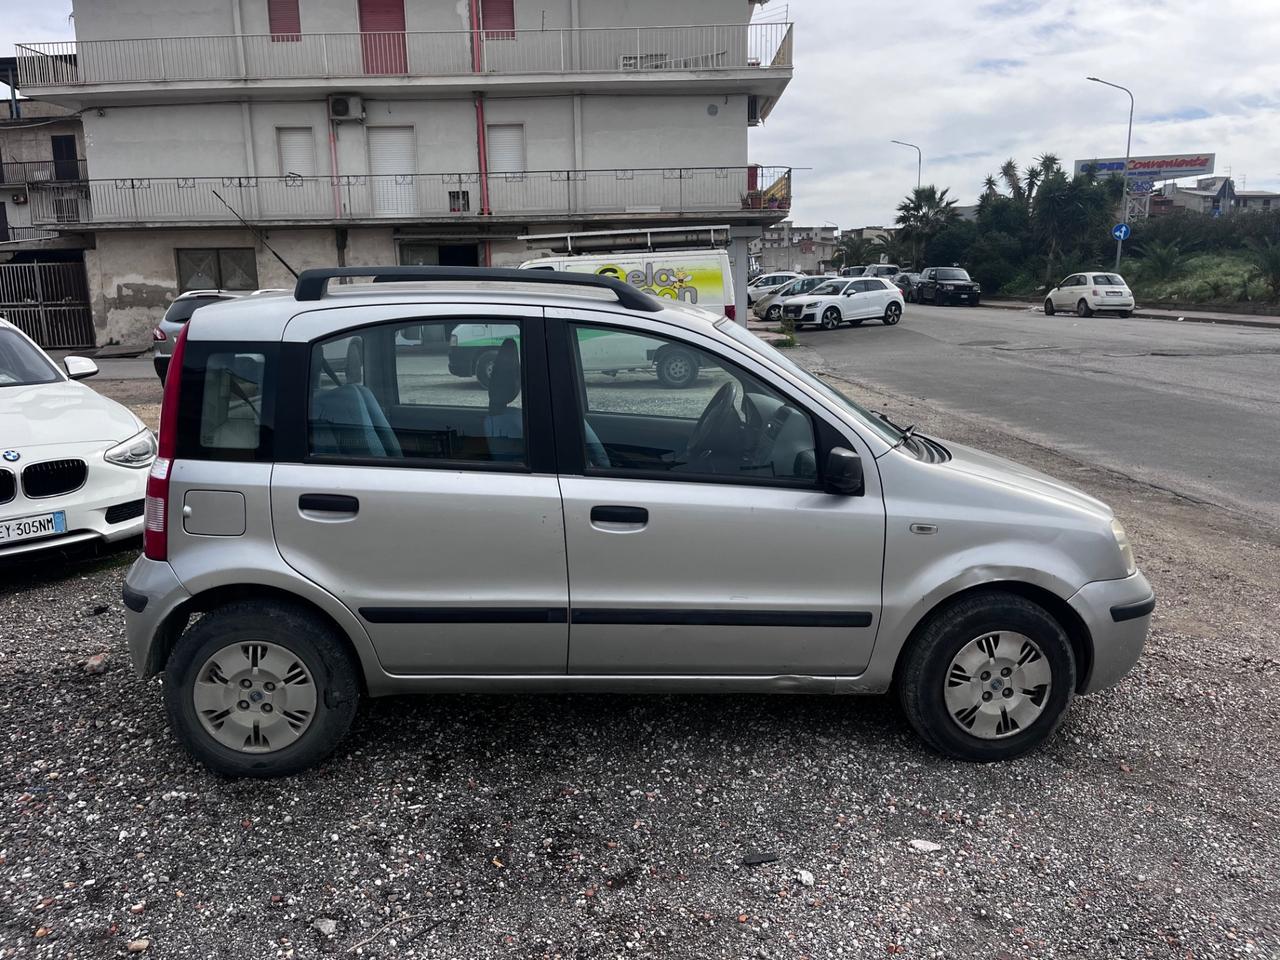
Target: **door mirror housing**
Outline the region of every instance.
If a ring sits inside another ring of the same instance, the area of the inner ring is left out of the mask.
[[[93,360],[85,357],[71,355],[64,358],[63,364],[70,379],[75,380],[80,380],[91,377],[99,372],[99,368]]]
[[[830,450],[827,458],[823,481],[825,491],[834,495],[849,496],[861,496],[865,489],[863,469],[860,457],[854,451],[841,447],[835,447]]]

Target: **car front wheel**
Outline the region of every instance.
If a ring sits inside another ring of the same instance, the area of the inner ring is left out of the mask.
[[[358,705],[360,690],[355,661],[329,624],[302,608],[271,602],[236,603],[204,615],[180,637],[169,658],[165,674],[165,702],[171,725],[190,753],[212,772],[226,776],[263,777],[288,776],[326,759],[349,729]]]
[[[898,693],[910,723],[925,741],[944,755],[963,760],[991,761],[1014,758],[1037,747],[1057,729],[1073,697],[1076,684],[1076,665],[1071,645],[1061,625],[1041,606],[1023,597],[999,591],[984,591],[961,598],[933,617],[917,632],[904,652],[897,677]]]
[[[1055,313],[1055,308],[1051,299],[1046,298],[1044,302],[1043,311],[1046,316],[1053,316]]]
[[[838,308],[831,306],[824,311],[821,318],[821,325],[824,330],[833,330],[837,328],[841,321],[841,314]]]
[[[768,307],[766,311],[766,319],[771,322],[777,322],[781,320],[782,316],[782,309],[780,305],[774,304]]]

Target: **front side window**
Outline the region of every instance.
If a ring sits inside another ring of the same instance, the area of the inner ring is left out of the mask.
[[[40,350],[12,329],[0,329],[0,387],[50,383],[61,379],[57,371]]]
[[[417,321],[368,327],[321,341],[312,347],[309,414],[309,451],[312,456],[419,464],[424,461],[525,464],[526,460],[526,429],[522,398],[524,390],[522,324],[517,321],[487,322]]]
[[[813,290],[813,294],[826,296],[831,295],[839,295],[845,288],[848,282],[840,281],[830,281],[821,284]]]
[[[805,411],[748,373],[710,353],[673,339],[604,327],[574,325],[571,337],[583,414],[584,453],[589,472],[605,475],[638,473],[674,479],[816,484],[818,474],[813,421]]]

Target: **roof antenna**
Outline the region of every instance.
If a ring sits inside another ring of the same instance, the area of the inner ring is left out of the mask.
[[[243,226],[251,232],[254,236],[292,275],[296,280],[299,276],[298,272],[276,251],[271,246],[259,230],[245,220],[216,190],[212,190],[213,195],[230,211]]]

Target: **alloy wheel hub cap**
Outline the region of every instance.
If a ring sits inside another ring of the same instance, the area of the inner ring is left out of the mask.
[[[981,635],[966,643],[952,660],[944,682],[944,698],[947,711],[955,723],[968,733],[981,739],[1002,739],[1016,734],[1032,725],[1043,713],[1052,684],[1051,668],[1040,647],[1026,635],[1010,631],[1000,631]]]

